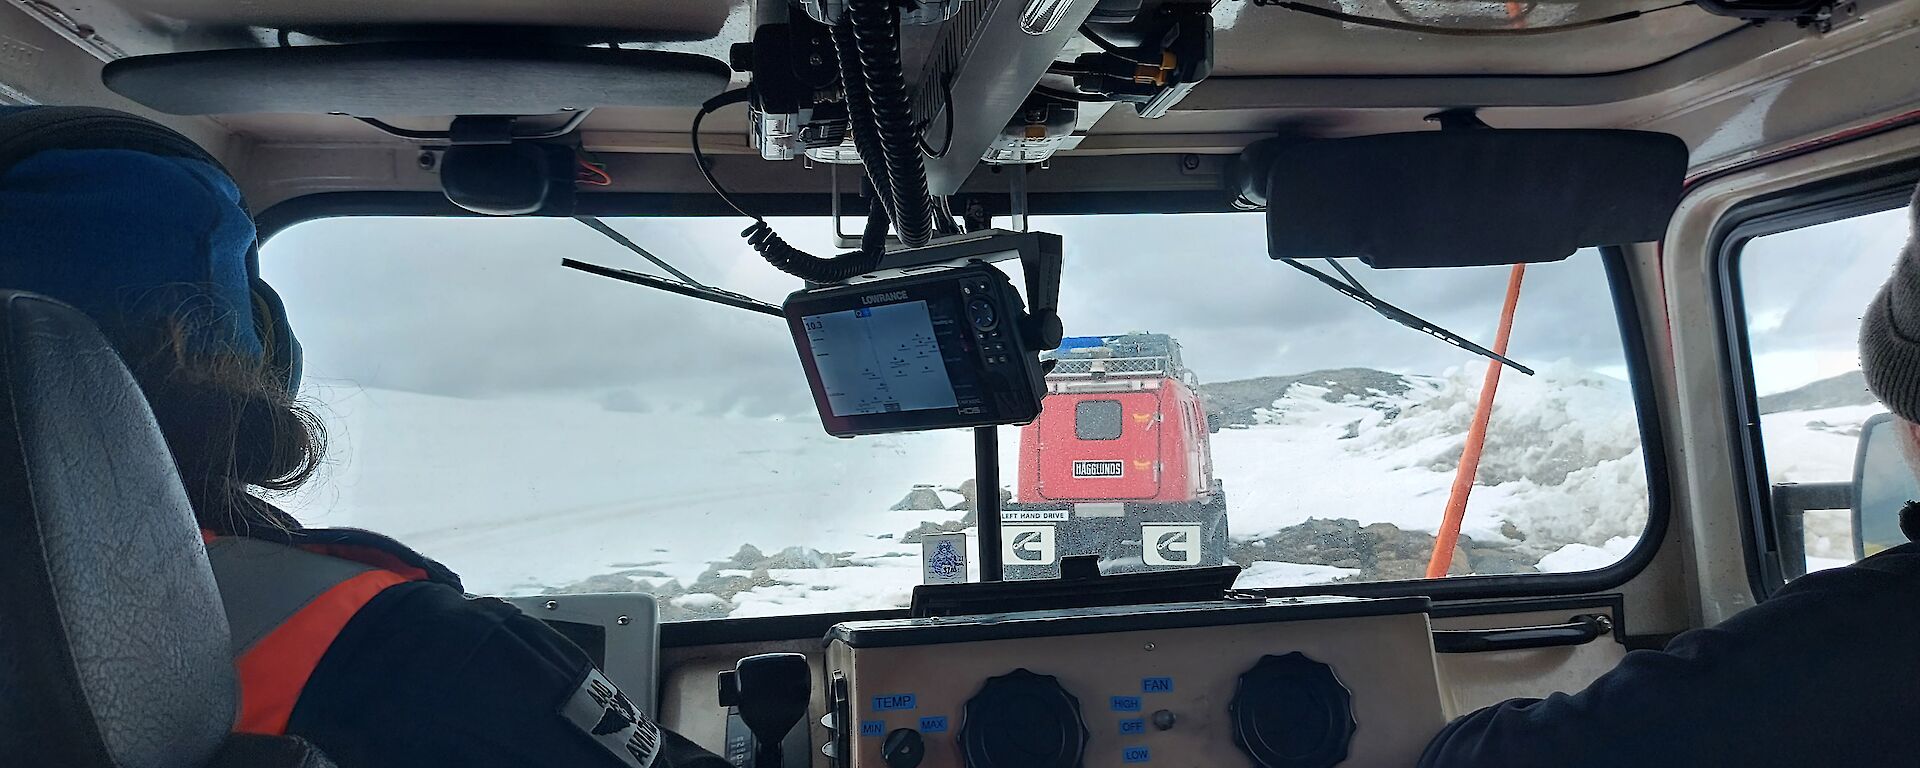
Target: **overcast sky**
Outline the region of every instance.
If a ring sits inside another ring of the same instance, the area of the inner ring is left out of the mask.
[[[1740,256],[1739,268],[1749,320],[1750,340],[1756,359],[1756,387],[1761,394],[1789,389],[1859,367],[1856,339],[1863,311],[1878,287],[1887,279],[1908,235],[1908,212],[1903,208],[1762,237],[1751,241]]]
[[[811,411],[795,353],[782,321],[562,269],[561,256],[645,271],[657,270],[574,221],[544,219],[353,219],[305,223],[274,238],[263,252],[264,274],[283,294],[307,355],[308,376],[366,386],[467,397],[587,390],[645,406],[673,403],[753,415]],[[1255,214],[1042,217],[1034,226],[1064,235],[1068,251],[1061,310],[1070,335],[1152,331],[1172,333],[1185,345],[1187,363],[1207,382],[1354,365],[1434,375],[1479,359],[1425,335],[1400,327],[1265,256],[1261,219]],[[1819,372],[1847,370],[1852,328],[1865,297],[1883,277],[1905,229],[1900,215],[1843,237],[1814,233],[1757,244],[1753,265],[1806,253],[1833,254],[1844,267],[1750,269],[1748,296],[1756,317],[1781,318],[1755,340],[1770,355],[1820,358]],[[1534,266],[1527,275],[1509,356],[1530,364],[1562,360],[1620,376],[1622,355],[1609,292],[1598,255],[1589,250],[1563,263]],[[765,265],[737,235],[744,223],[733,219],[618,219],[611,224],[697,279],[776,303],[799,283]],[[1388,300],[1490,347],[1507,278],[1506,267],[1377,272],[1349,264],[1364,285]],[[775,221],[785,238],[816,253],[830,253],[827,221]]]

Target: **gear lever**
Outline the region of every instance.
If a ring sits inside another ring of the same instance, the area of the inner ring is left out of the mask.
[[[782,768],[782,745],[787,734],[805,717],[811,696],[811,669],[804,654],[795,653],[770,653],[746,657],[739,660],[734,670],[721,672],[719,676],[719,703],[723,706],[734,707],[756,742],[753,768]]]

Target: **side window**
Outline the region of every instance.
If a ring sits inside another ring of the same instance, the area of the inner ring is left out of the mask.
[[[1118,440],[1122,435],[1123,414],[1121,403],[1116,400],[1086,400],[1076,403],[1075,427],[1076,437],[1081,440]]]
[[[1784,577],[1847,564],[1858,558],[1851,488],[1859,436],[1868,419],[1885,411],[1867,389],[1857,352],[1860,320],[1873,295],[1889,275],[1909,232],[1904,210],[1887,210],[1754,237],[1735,254],[1749,355],[1748,366],[1756,396],[1764,470],[1780,544]]]

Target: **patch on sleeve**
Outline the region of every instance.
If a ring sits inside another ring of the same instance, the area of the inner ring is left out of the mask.
[[[651,768],[660,750],[661,736],[658,726],[636,708],[625,695],[598,670],[590,668],[581,686],[561,705],[560,714],[577,728],[631,768]]]

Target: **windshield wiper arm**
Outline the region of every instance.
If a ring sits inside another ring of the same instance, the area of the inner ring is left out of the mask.
[[[1339,292],[1369,307],[1381,315],[1402,325],[1431,335],[1459,348],[1496,361],[1526,375],[1535,375],[1535,371],[1500,354],[1488,349],[1380,299],[1364,289],[1343,282],[1326,273],[1295,260],[1283,258],[1279,260],[1313,277]]]
[[[735,308],[785,318],[780,307],[744,295],[707,286],[672,280],[652,275],[563,258],[561,266],[584,272]]]
[[[576,220],[618,244],[639,255],[686,284],[702,287],[706,286],[677,269],[670,264],[646,250],[596,217],[590,216],[575,216]]]

